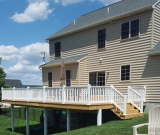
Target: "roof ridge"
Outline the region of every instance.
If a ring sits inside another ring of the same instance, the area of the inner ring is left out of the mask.
[[[125,0],[121,0],[119,1],[118,1],[114,3],[108,5],[97,9],[92,11],[85,14],[81,15],[81,17],[86,15],[97,11],[110,6],[121,2]]]

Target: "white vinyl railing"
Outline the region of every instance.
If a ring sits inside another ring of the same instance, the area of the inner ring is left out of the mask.
[[[144,99],[142,95],[140,95],[137,91],[133,90],[129,85],[128,87],[128,102],[132,104],[134,106],[141,112],[139,113],[143,113],[143,103]]]
[[[111,88],[111,100],[114,105],[123,112],[123,115],[126,115],[126,106],[127,102],[126,99],[126,95],[121,94],[121,93],[112,86],[111,85],[112,90]]]
[[[130,85],[131,88],[142,96],[144,103],[146,100],[146,86],[143,87],[139,87],[135,86],[137,87],[133,86],[131,87]]]
[[[2,100],[25,101],[29,102],[33,101],[38,102],[58,102],[63,104],[68,103],[72,103],[87,104],[87,105],[99,103],[111,103],[115,105],[119,110],[123,112],[123,115],[126,115],[126,105],[127,101],[126,100],[126,96],[122,94],[112,86],[91,86],[90,84],[87,86],[82,86],[64,87],[66,86],[60,87],[49,87],[21,88],[2,88]],[[137,92],[130,87],[128,87],[128,101],[134,105],[135,107],[141,111],[143,111],[142,108],[143,107],[142,96]]]

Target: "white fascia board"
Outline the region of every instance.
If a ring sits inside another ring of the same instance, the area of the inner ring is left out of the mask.
[[[159,0],[154,4],[152,6],[153,10],[156,6],[160,1],[160,0]]]
[[[77,61],[79,63],[87,57],[86,55],[85,57],[84,57],[81,59]]]

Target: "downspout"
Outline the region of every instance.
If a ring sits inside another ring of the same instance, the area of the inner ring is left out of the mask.
[[[153,41],[154,39],[153,40],[154,36],[153,38],[154,32],[153,34],[154,30],[154,15],[155,9],[153,7],[152,18],[152,24],[151,37],[151,50],[153,47]]]

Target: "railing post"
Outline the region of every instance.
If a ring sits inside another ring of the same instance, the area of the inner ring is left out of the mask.
[[[63,86],[62,93],[62,103],[65,104],[65,96],[66,98],[65,93],[65,86]]]
[[[130,91],[129,93],[130,86],[128,86],[128,101],[129,103],[130,95]]]
[[[4,91],[3,87],[1,88],[2,92],[2,101],[4,97],[4,93],[3,89]]]
[[[143,96],[141,94],[141,104],[140,113],[143,113]]]
[[[29,103],[29,87],[27,87],[27,100]]]
[[[111,97],[110,98],[112,104],[114,101],[114,93],[113,88],[114,88],[112,84],[111,86],[111,96],[110,94]]]
[[[15,101],[15,87],[13,87],[13,101]]]
[[[92,85],[88,84],[88,96],[87,105],[90,105],[90,94],[91,86]]]
[[[127,101],[126,103],[127,99],[126,101],[126,95],[124,95],[124,102],[123,111],[123,115],[126,115],[126,107]]]
[[[43,101],[45,104],[46,98],[46,93],[45,92],[46,88],[47,87],[43,86]]]

